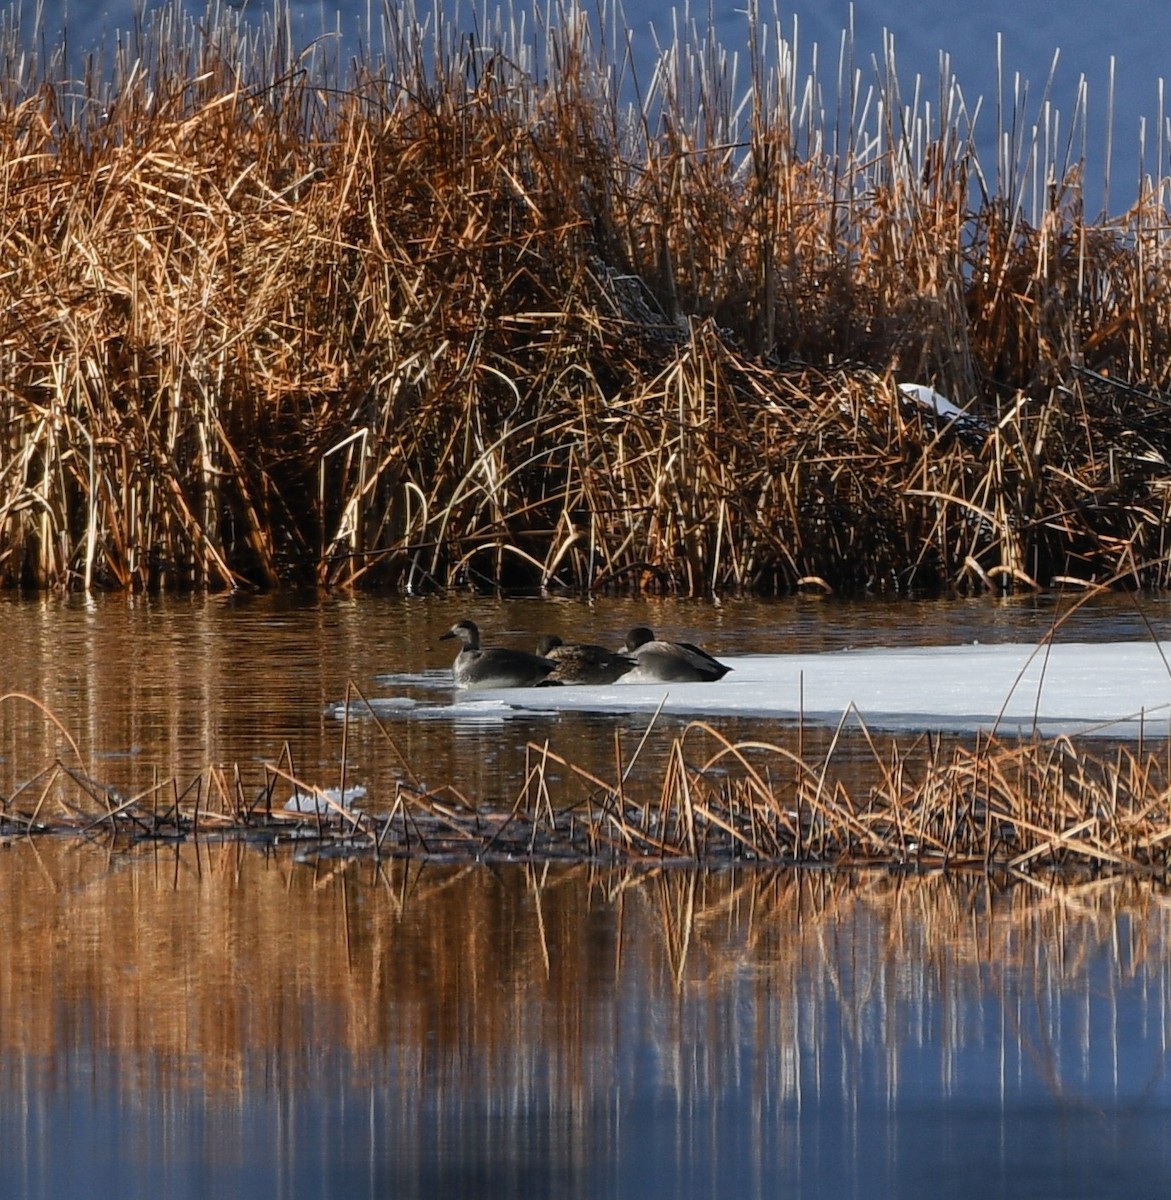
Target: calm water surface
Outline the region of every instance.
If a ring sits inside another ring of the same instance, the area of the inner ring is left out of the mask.
[[[291,853],[242,846],[108,847],[57,837],[0,845],[0,897],[7,920],[0,980],[0,1196],[575,1196],[1157,1196],[1171,1162],[1169,902],[1161,890],[1121,881],[998,890],[979,880],[868,875],[557,871],[384,864],[297,865]],[[840,605],[814,601],[722,604],[312,599],[8,601],[0,688],[41,699],[75,739],[87,771],[126,793],[223,764],[253,787],[286,746],[301,775],[328,784],[341,769],[341,725],[326,712],[352,681],[370,696],[409,693],[449,702],[449,647],[437,635],[468,614],[502,642],[528,646],[543,629],[616,643],[631,623],[646,622],[724,653],[1038,638],[1052,624],[1053,602]],[[514,796],[527,737],[605,763],[615,740],[642,732],[622,718],[538,717],[488,725],[409,719],[350,722],[347,764],[378,804],[408,763],[475,796]],[[29,702],[0,702],[0,779],[7,794],[67,751],[62,734]],[[1166,628],[1167,605],[1119,598],[1080,610],[1061,631],[1069,639],[1139,638]]]
[[[0,964],[0,1192],[15,1196],[505,1197],[510,1196],[1090,1197],[1159,1195],[1171,1161],[1168,1055],[1169,916],[1165,897],[1123,882],[1052,893],[1019,886],[1001,894],[978,880],[679,872],[638,874],[354,865],[326,873],[239,846],[116,855],[56,838],[3,851],[7,943]]]
[[[239,768],[247,784],[263,782],[261,763],[289,754],[299,775],[318,786],[338,781],[342,762],[342,725],[327,711],[354,685],[366,696],[408,696],[449,704],[451,644],[438,639],[459,617],[470,616],[481,625],[487,642],[532,648],[545,631],[618,645],[631,625],[642,622],[680,639],[697,641],[720,655],[1039,639],[1070,606],[1070,601],[960,601],[917,604],[735,601],[722,604],[615,601],[592,606],[570,601],[418,600],[316,597],[233,599],[0,601],[0,617],[5,623],[5,652],[0,662],[0,692],[26,692],[46,705],[76,741],[84,762],[100,780],[129,795],[168,779],[188,780],[211,765]],[[615,728],[636,740],[647,720],[577,715],[516,717],[504,737],[500,720],[411,719],[405,714],[382,730],[371,720],[351,723],[345,757],[347,771],[371,789],[371,805],[390,797],[407,761],[431,785],[453,782],[477,798],[511,796],[522,771],[525,739],[550,743],[588,766],[612,765]],[[0,707],[0,788],[11,793],[67,746],[43,714],[25,702],[8,701]],[[1059,635],[1070,640],[1139,639],[1171,629],[1169,602],[1116,597],[1074,610]],[[762,735],[760,722],[726,725],[727,733]],[[784,741],[783,728],[763,730]]]

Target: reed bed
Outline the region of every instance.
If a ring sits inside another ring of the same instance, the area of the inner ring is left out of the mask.
[[[746,65],[682,23],[647,79],[637,79],[615,29],[596,29],[571,5],[466,36],[430,25],[410,6],[345,78],[289,44],[279,20],[258,36],[226,12],[192,23],[170,8],[78,82],[7,40],[0,103],[0,585],[45,588],[260,588],[307,582],[344,586],[783,592],[809,581],[840,591],[931,592],[1123,583],[1164,588],[1169,574],[1171,267],[1161,160],[1126,213],[1088,219],[1081,195],[1086,164],[1022,104],[996,117],[1011,134],[994,169],[979,164],[961,85],[944,73],[935,99],[916,86],[904,100],[892,54],[869,79],[843,53],[835,83],[802,75],[784,38],[754,40]],[[941,419],[899,392],[902,382],[933,384],[968,415]]]
[[[59,758],[0,804],[0,842],[54,833],[100,838],[122,844],[195,838],[294,846],[304,861],[336,857],[464,862],[586,863],[620,867],[807,866],[909,870],[971,870],[1028,877],[1045,872],[1166,877],[1171,866],[1171,747],[1120,746],[1097,755],[1066,740],[1017,740],[985,735],[973,745],[945,745],[931,735],[882,743],[866,734],[872,756],[867,768],[837,766],[834,747],[818,762],[778,745],[754,741],[733,743],[704,722],[694,722],[672,740],[664,769],[656,777],[634,773],[639,751],[627,762],[617,738],[612,778],[587,771],[546,744],[528,744],[523,782],[512,802],[468,796],[452,785],[426,789],[407,768],[389,788],[375,789],[368,809],[351,802],[345,779],[332,792],[298,780],[288,757],[265,767],[263,781],[247,780],[239,768],[213,767],[187,782],[166,779],[132,797]]]

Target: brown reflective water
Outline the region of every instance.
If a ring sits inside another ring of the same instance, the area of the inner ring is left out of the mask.
[[[666,871],[631,874],[372,863],[299,865],[292,850],[206,844],[117,846],[55,836],[0,845],[0,894],[6,919],[0,986],[0,1195],[531,1196],[1135,1196],[1168,1171],[1169,904],[1162,888],[1125,881],[997,890],[981,879]],[[126,792],[230,763],[255,782],[287,743],[300,773],[321,784],[337,780],[342,727],[327,711],[352,679],[371,695],[407,693],[447,702],[449,650],[437,635],[465,614],[513,645],[545,629],[616,643],[631,624],[646,622],[724,653],[1040,637],[1054,616],[1050,603],[907,605],[606,603],[307,599],[6,602],[2,688],[43,698],[77,742],[86,769]],[[480,725],[429,718],[390,721],[391,743],[370,720],[351,722],[346,761],[377,802],[402,771],[399,750],[419,771],[453,779],[473,795],[514,795],[528,736],[607,762],[615,733],[638,735],[642,722],[565,716]],[[0,703],[0,779],[7,794],[62,748],[65,739],[27,702]],[[1064,637],[1142,637],[1167,609],[1121,598],[1078,611]]]
[[[128,796],[166,779],[188,780],[213,763],[240,768],[249,784],[260,785],[262,760],[276,761],[287,745],[298,773],[321,787],[339,781],[342,759],[342,725],[326,710],[343,699],[351,681],[370,697],[404,696],[450,704],[451,643],[438,638],[464,615],[480,623],[487,643],[533,647],[543,631],[619,645],[632,624],[648,624],[681,640],[694,640],[724,657],[745,653],[1039,639],[1074,602],[1066,600],[846,603],[811,600],[725,602],[719,605],[662,601],[475,600],[357,597],[323,598],[312,595],[239,599],[93,599],[0,601],[6,636],[0,663],[0,692],[27,692],[47,705],[78,744],[83,765]],[[512,717],[505,735],[501,721],[404,718],[387,722],[392,742],[369,719],[350,724],[346,769],[370,789],[372,806],[391,796],[405,760],[430,784],[454,782],[474,797],[511,797],[522,772],[525,740],[545,741],[587,766],[612,766],[615,729],[641,735],[647,719],[569,714]],[[0,706],[0,789],[9,794],[67,746],[60,734],[30,705],[12,700]],[[1167,601],[1113,596],[1075,610],[1060,631],[1069,640],[1143,638],[1168,625]],[[759,720],[722,725],[728,735],[763,734]],[[782,727],[762,730],[781,741],[787,736]]]

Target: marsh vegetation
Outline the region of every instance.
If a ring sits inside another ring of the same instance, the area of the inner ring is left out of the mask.
[[[187,778],[172,776],[130,795],[92,775],[69,737],[69,754],[44,765],[0,805],[0,842],[61,833],[99,840],[120,847],[199,840],[291,849],[301,861],[412,859],[439,862],[589,863],[603,867],[720,866],[863,866],[918,870],[972,870],[1023,879],[1053,873],[1076,877],[1123,874],[1165,879],[1171,862],[1171,743],[1092,752],[1066,739],[977,738],[974,745],[932,737],[876,739],[862,728],[868,759],[836,757],[840,728],[823,755],[806,752],[801,728],[783,741],[732,741],[706,722],[692,721],[674,736],[655,729],[654,719],[633,745],[615,730],[612,771],[590,770],[544,742],[523,747],[523,769],[515,796],[474,796],[454,783],[422,783],[386,725],[367,709],[401,768],[372,789],[355,786],[344,755],[349,721],[341,731],[343,758],[335,786],[302,781],[287,753],[258,769],[213,764]],[[651,736],[668,743],[650,771],[638,759]],[[25,704],[29,697],[6,695],[0,705]]]
[[[1006,101],[971,110],[956,80],[902,85],[893,58],[864,71],[845,52],[833,80],[801,75],[789,44],[772,35],[754,41],[746,63],[682,24],[648,77],[637,78],[618,31],[593,28],[573,6],[464,36],[405,7],[373,51],[343,71],[318,47],[299,52],[276,23],[257,35],[223,12],[196,23],[166,8],[77,81],[9,35],[0,98],[0,583],[44,588],[266,588],[298,581],[422,590],[459,586],[686,593],[790,591],[806,581],[842,592],[998,591],[1110,581],[1155,587],[1167,584],[1171,260],[1161,158],[1148,154],[1137,202],[1119,216],[1091,216],[1082,205],[1084,110],[1064,126]],[[968,415],[942,420],[898,391],[903,381],[931,384]],[[995,122],[1002,151],[993,165],[975,156],[973,121]]]
[[[873,733],[852,709],[837,728],[732,715],[721,725],[655,714],[460,716],[438,633],[469,613],[510,644],[546,628],[603,641],[644,622],[731,655],[1056,636],[1052,599],[919,603],[918,596],[1076,588],[1090,599],[1061,635],[1155,639],[1157,620],[1100,591],[1168,584],[1170,286],[1161,141],[1128,212],[1086,214],[1078,131],[1009,103],[970,111],[955,80],[903,89],[892,57],[868,73],[845,53],[833,81],[801,76],[784,41],[754,41],[746,64],[682,25],[649,76],[635,77],[621,37],[568,8],[468,37],[430,24],[407,3],[375,53],[343,71],[322,49],[291,46],[277,22],[256,35],[226,12],[193,24],[168,7],[78,79],[6,36],[0,102],[0,587],[60,594],[4,603],[0,698],[0,855],[13,919],[0,973],[0,1127],[26,1191],[237,1190],[242,1176],[311,1192],[503,1190],[598,1196],[620,1178],[671,1190],[819,1181],[836,1195],[868,1186],[927,1195],[977,1161],[982,1179],[1114,1179],[1132,1192],[1166,1172],[1164,1081],[1171,742]],[[848,603],[747,598],[802,590],[901,597],[843,618]],[[973,120],[997,123],[1001,158],[977,161]],[[963,410],[938,412],[905,384],[929,385]],[[367,702],[393,671],[389,711]],[[541,601],[473,598],[515,587]]]

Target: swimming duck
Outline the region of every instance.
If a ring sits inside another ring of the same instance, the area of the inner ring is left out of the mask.
[[[695,645],[657,640],[651,629],[642,626],[631,629],[620,652],[632,656],[637,662],[636,668],[623,677],[625,682],[661,682],[716,681],[732,670]]]
[[[481,649],[479,628],[471,621],[461,620],[439,639],[459,638],[463,646],[453,662],[453,677],[456,688],[469,689],[536,686],[544,681],[557,665],[553,660],[519,650],[504,648]]]
[[[630,656],[614,652],[601,645],[580,643],[566,644],[557,635],[547,635],[537,644],[537,655],[553,660],[558,664],[548,679],[566,684],[608,684],[614,682],[637,666],[636,660]]]

